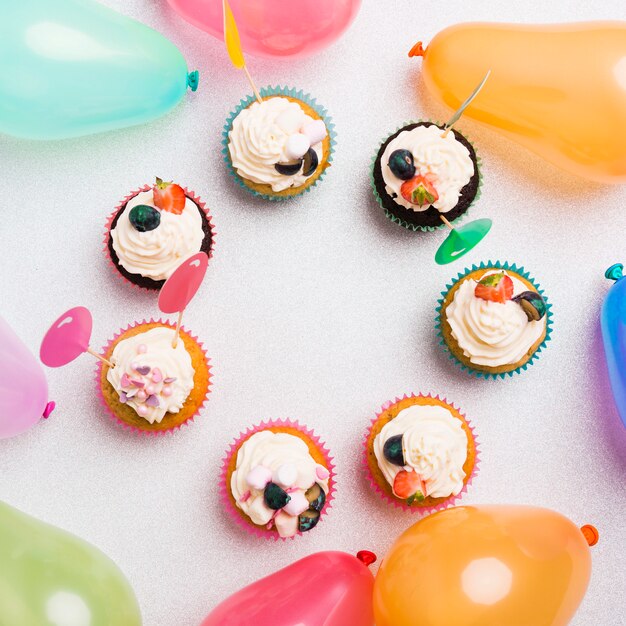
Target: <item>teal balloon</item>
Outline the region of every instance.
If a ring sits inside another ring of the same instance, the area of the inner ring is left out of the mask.
[[[198,78],[197,71],[189,74],[185,60],[176,46],[156,31],[91,0],[11,0],[2,3],[0,14],[0,132],[28,139],[57,139],[80,136],[145,123],[170,111],[183,97],[188,86],[195,90]]]
[[[66,532],[37,520],[0,501],[0,626],[141,626],[142,621],[136,597],[126,578],[110,559],[90,544]]]

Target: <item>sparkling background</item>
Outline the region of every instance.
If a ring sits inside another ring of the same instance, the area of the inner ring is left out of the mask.
[[[602,539],[593,550],[593,577],[573,626],[625,624],[624,574],[625,502],[624,475],[626,437],[612,403],[601,347],[598,310],[609,285],[602,272],[613,262],[626,262],[626,188],[597,185],[565,174],[521,148],[465,119],[459,124],[483,156],[484,193],[470,215],[495,220],[487,240],[455,266],[437,267],[432,258],[445,233],[413,234],[388,221],[373,200],[368,181],[369,161],[380,139],[404,121],[421,117],[445,119],[448,113],[430,99],[419,79],[421,62],[405,56],[411,45],[456,22],[479,20],[538,22],[626,18],[623,2],[459,0],[366,0],[352,28],[335,46],[314,58],[287,62],[249,59],[250,69],[259,85],[285,83],[307,90],[329,109],[339,133],[335,163],[315,192],[286,205],[255,201],[227,177],[220,153],[221,129],[226,116],[248,89],[244,76],[230,68],[222,44],[180,19],[163,0],[105,0],[107,4],[156,28],[177,44],[201,77],[200,88],[167,117],[148,125],[81,139],[39,144],[0,136],[2,285],[1,314],[35,352],[48,323],[70,306],[87,305],[94,314],[93,346],[99,347],[126,323],[158,315],[155,297],[126,286],[108,269],[101,245],[104,221],[122,196],[158,175],[187,185],[209,203],[217,229],[216,248],[204,286],[186,315],[186,325],[203,339],[214,364],[214,389],[202,418],[175,436],[156,439],[130,437],[103,416],[93,386],[94,361],[86,356],[63,369],[49,371],[50,397],[59,404],[51,419],[17,439],[0,442],[0,497],[12,505],[93,542],[116,561],[129,578],[140,601],[146,626],[196,626],[215,604],[244,585],[314,551],[371,549],[382,557],[395,536],[419,518],[384,505],[369,489],[361,473],[361,439],[372,415],[383,402],[407,391],[438,392],[460,406],[474,423],[482,443],[482,469],[464,503],[531,503],[556,509],[580,524],[595,523]],[[338,495],[330,515],[316,531],[287,543],[260,542],[232,527],[218,500],[218,474],[223,452],[238,432],[261,418],[296,417],[326,439],[339,467]],[[439,349],[433,328],[436,299],[447,281],[466,265],[490,258],[522,263],[545,289],[555,308],[553,339],[539,361],[526,374],[502,381],[478,381],[460,372]]]

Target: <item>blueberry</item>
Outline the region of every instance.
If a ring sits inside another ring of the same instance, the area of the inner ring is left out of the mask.
[[[416,170],[412,153],[408,150],[402,149],[393,151],[389,158],[388,166],[396,177],[404,180],[408,180],[414,177]]]
[[[318,157],[316,152],[313,148],[309,148],[307,152],[303,158],[303,173],[306,177],[312,175],[317,168],[319,163]]]
[[[159,211],[153,207],[146,205],[137,205],[132,208],[129,213],[129,219],[131,224],[137,231],[142,232],[150,231],[155,229],[159,226],[161,217]]]
[[[317,511],[321,511],[325,503],[326,499],[326,495],[324,489],[318,484],[316,483],[306,491],[305,494],[306,499],[310,502],[310,508]]]
[[[288,164],[276,163],[274,166],[276,170],[279,174],[287,176],[291,176],[297,174],[300,170],[304,161],[300,159],[294,163],[286,163]]]
[[[316,526],[318,522],[320,517],[320,513],[315,510],[309,509],[301,514],[299,517],[299,528],[300,532],[305,532],[310,530]]]
[[[383,453],[386,459],[391,463],[398,466],[404,466],[405,464],[402,441],[403,437],[402,435],[395,435],[386,440],[383,449]]]
[[[264,502],[270,509],[277,510],[282,509],[292,498],[278,485],[272,482],[271,482],[266,485],[264,492]]]
[[[543,298],[539,293],[532,291],[525,291],[512,298],[512,300],[521,306],[529,321],[539,321],[545,316],[547,307]]]

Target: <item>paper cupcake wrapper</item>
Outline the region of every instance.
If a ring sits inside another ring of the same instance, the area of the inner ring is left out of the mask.
[[[325,168],[318,178],[312,183],[297,193],[286,196],[279,196],[267,193],[261,193],[247,186],[242,178],[233,168],[228,147],[229,136],[234,120],[240,112],[256,100],[255,95],[250,95],[241,100],[235,109],[229,115],[224,126],[222,136],[222,152],[228,171],[239,186],[256,196],[271,201],[282,201],[297,197],[312,190],[324,177],[328,168]],[[323,120],[326,126],[330,139],[329,155],[327,160],[330,165],[332,161],[336,140],[335,126],[326,109],[319,104],[314,98],[300,90],[296,90],[292,88],[276,86],[276,87],[269,86],[261,89],[259,94],[263,97],[282,95],[291,97],[302,101],[314,109]]]
[[[455,405],[439,395],[425,394],[412,394],[405,394],[401,397],[396,397],[395,401],[389,401],[383,404],[380,410],[372,421],[365,435],[363,445],[363,463],[366,477],[374,490],[387,502],[402,510],[426,515],[454,506],[465,494],[477,475],[480,462],[480,449],[479,442],[472,425],[463,412]],[[391,496],[384,490],[380,486],[370,471],[368,460],[368,441],[372,429],[382,414],[392,406],[403,400],[413,398],[432,398],[441,401],[459,412],[467,424],[472,434],[475,450],[475,459],[471,474],[458,495],[452,495],[439,503],[431,506],[410,506],[404,500]]]
[[[236,507],[230,496],[230,487],[227,481],[228,469],[232,457],[238,450],[244,441],[254,434],[272,427],[284,427],[296,429],[308,437],[324,457],[326,466],[330,473],[329,480],[329,489],[324,506],[320,514],[319,526],[321,520],[330,510],[334,497],[335,481],[335,466],[330,452],[326,446],[313,431],[293,420],[279,420],[265,421],[242,432],[230,446],[223,461],[220,482],[220,493],[223,506],[230,516],[234,523],[249,533],[259,537],[277,540],[287,540],[303,534],[300,530],[292,537],[281,537],[276,530],[262,528],[254,525],[251,520],[246,520],[241,514],[241,510]]]
[[[423,123],[431,123],[440,126],[444,125],[440,122],[428,119],[421,119],[416,121],[408,121],[398,127],[381,140],[376,151],[371,160],[370,173],[370,182],[374,196],[377,202],[384,211],[386,216],[393,222],[415,232],[431,232],[448,227],[443,222],[437,226],[424,226],[411,224],[391,213],[384,205],[381,197],[377,189],[374,178],[374,169],[376,164],[379,151],[385,141],[393,134],[410,124]],[[480,197],[482,192],[483,177],[481,172],[482,160],[473,142],[463,133],[464,138],[471,144],[476,156],[476,165],[479,179],[477,192],[471,203],[463,213],[453,220],[448,220],[453,224],[460,222],[468,215],[471,208]]]
[[[111,419],[125,430],[131,431],[136,434],[151,436],[158,436],[177,431],[182,427],[191,423],[204,407],[208,399],[208,395],[211,390],[211,380],[212,378],[210,361],[202,344],[197,337],[182,326],[181,330],[187,333],[199,347],[204,357],[207,366],[208,376],[208,385],[203,399],[194,412],[187,420],[168,429],[159,430],[141,429],[133,425],[129,424],[117,416],[113,410],[106,401],[103,394],[101,382],[101,374],[104,363],[98,360],[95,372],[95,379],[98,396],[102,405]],[[175,329],[175,325],[168,320],[156,319],[152,319],[133,323],[122,329],[103,347],[100,353],[103,356],[107,353],[112,344],[122,335],[133,328],[146,324],[157,323]]]
[[[552,307],[540,286],[525,270],[522,266],[498,261],[494,263],[489,262],[481,262],[479,266],[474,264],[471,268],[467,268],[448,284],[441,294],[436,311],[437,315],[435,326],[439,339],[439,343],[447,353],[450,359],[454,361],[462,370],[478,378],[491,379],[500,379],[517,374],[526,369],[539,358],[540,354],[550,340],[553,322]],[[469,367],[458,359],[449,348],[443,337],[441,320],[441,316],[444,298],[453,286],[472,272],[487,268],[491,268],[514,272],[528,280],[543,298],[546,304],[546,336],[537,349],[525,364],[511,371],[500,373],[483,372]]]
[[[113,221],[123,207],[132,199],[140,193],[151,190],[153,186],[145,185],[144,186],[132,192],[123,199],[116,207],[113,212],[108,218],[106,222],[103,243],[104,252],[109,265],[113,271],[123,282],[143,291],[159,291],[153,288],[139,285],[129,280],[121,274],[118,268],[112,259],[108,245],[110,237],[110,233]],[[211,234],[211,244],[208,256],[209,260],[213,257],[214,245],[216,233],[211,214],[203,201],[192,191],[184,188],[185,195],[191,200],[202,210],[206,217]]]

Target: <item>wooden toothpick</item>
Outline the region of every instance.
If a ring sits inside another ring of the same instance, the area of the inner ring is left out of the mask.
[[[440,215],[440,218],[443,222],[450,230],[454,230],[454,226],[449,222],[449,220],[442,215]]]
[[[264,102],[251,76],[247,67],[248,66],[244,64],[243,69],[250,84],[256,98],[259,103],[260,103]]]
[[[90,354],[107,365],[111,368],[114,368],[115,366],[112,362],[106,359],[95,351],[90,347],[87,347],[87,348],[86,352]]]
[[[172,347],[175,348],[177,347],[179,336],[182,319],[183,314],[184,310],[183,310],[179,312],[177,321],[176,326],[174,338],[172,343]]]

